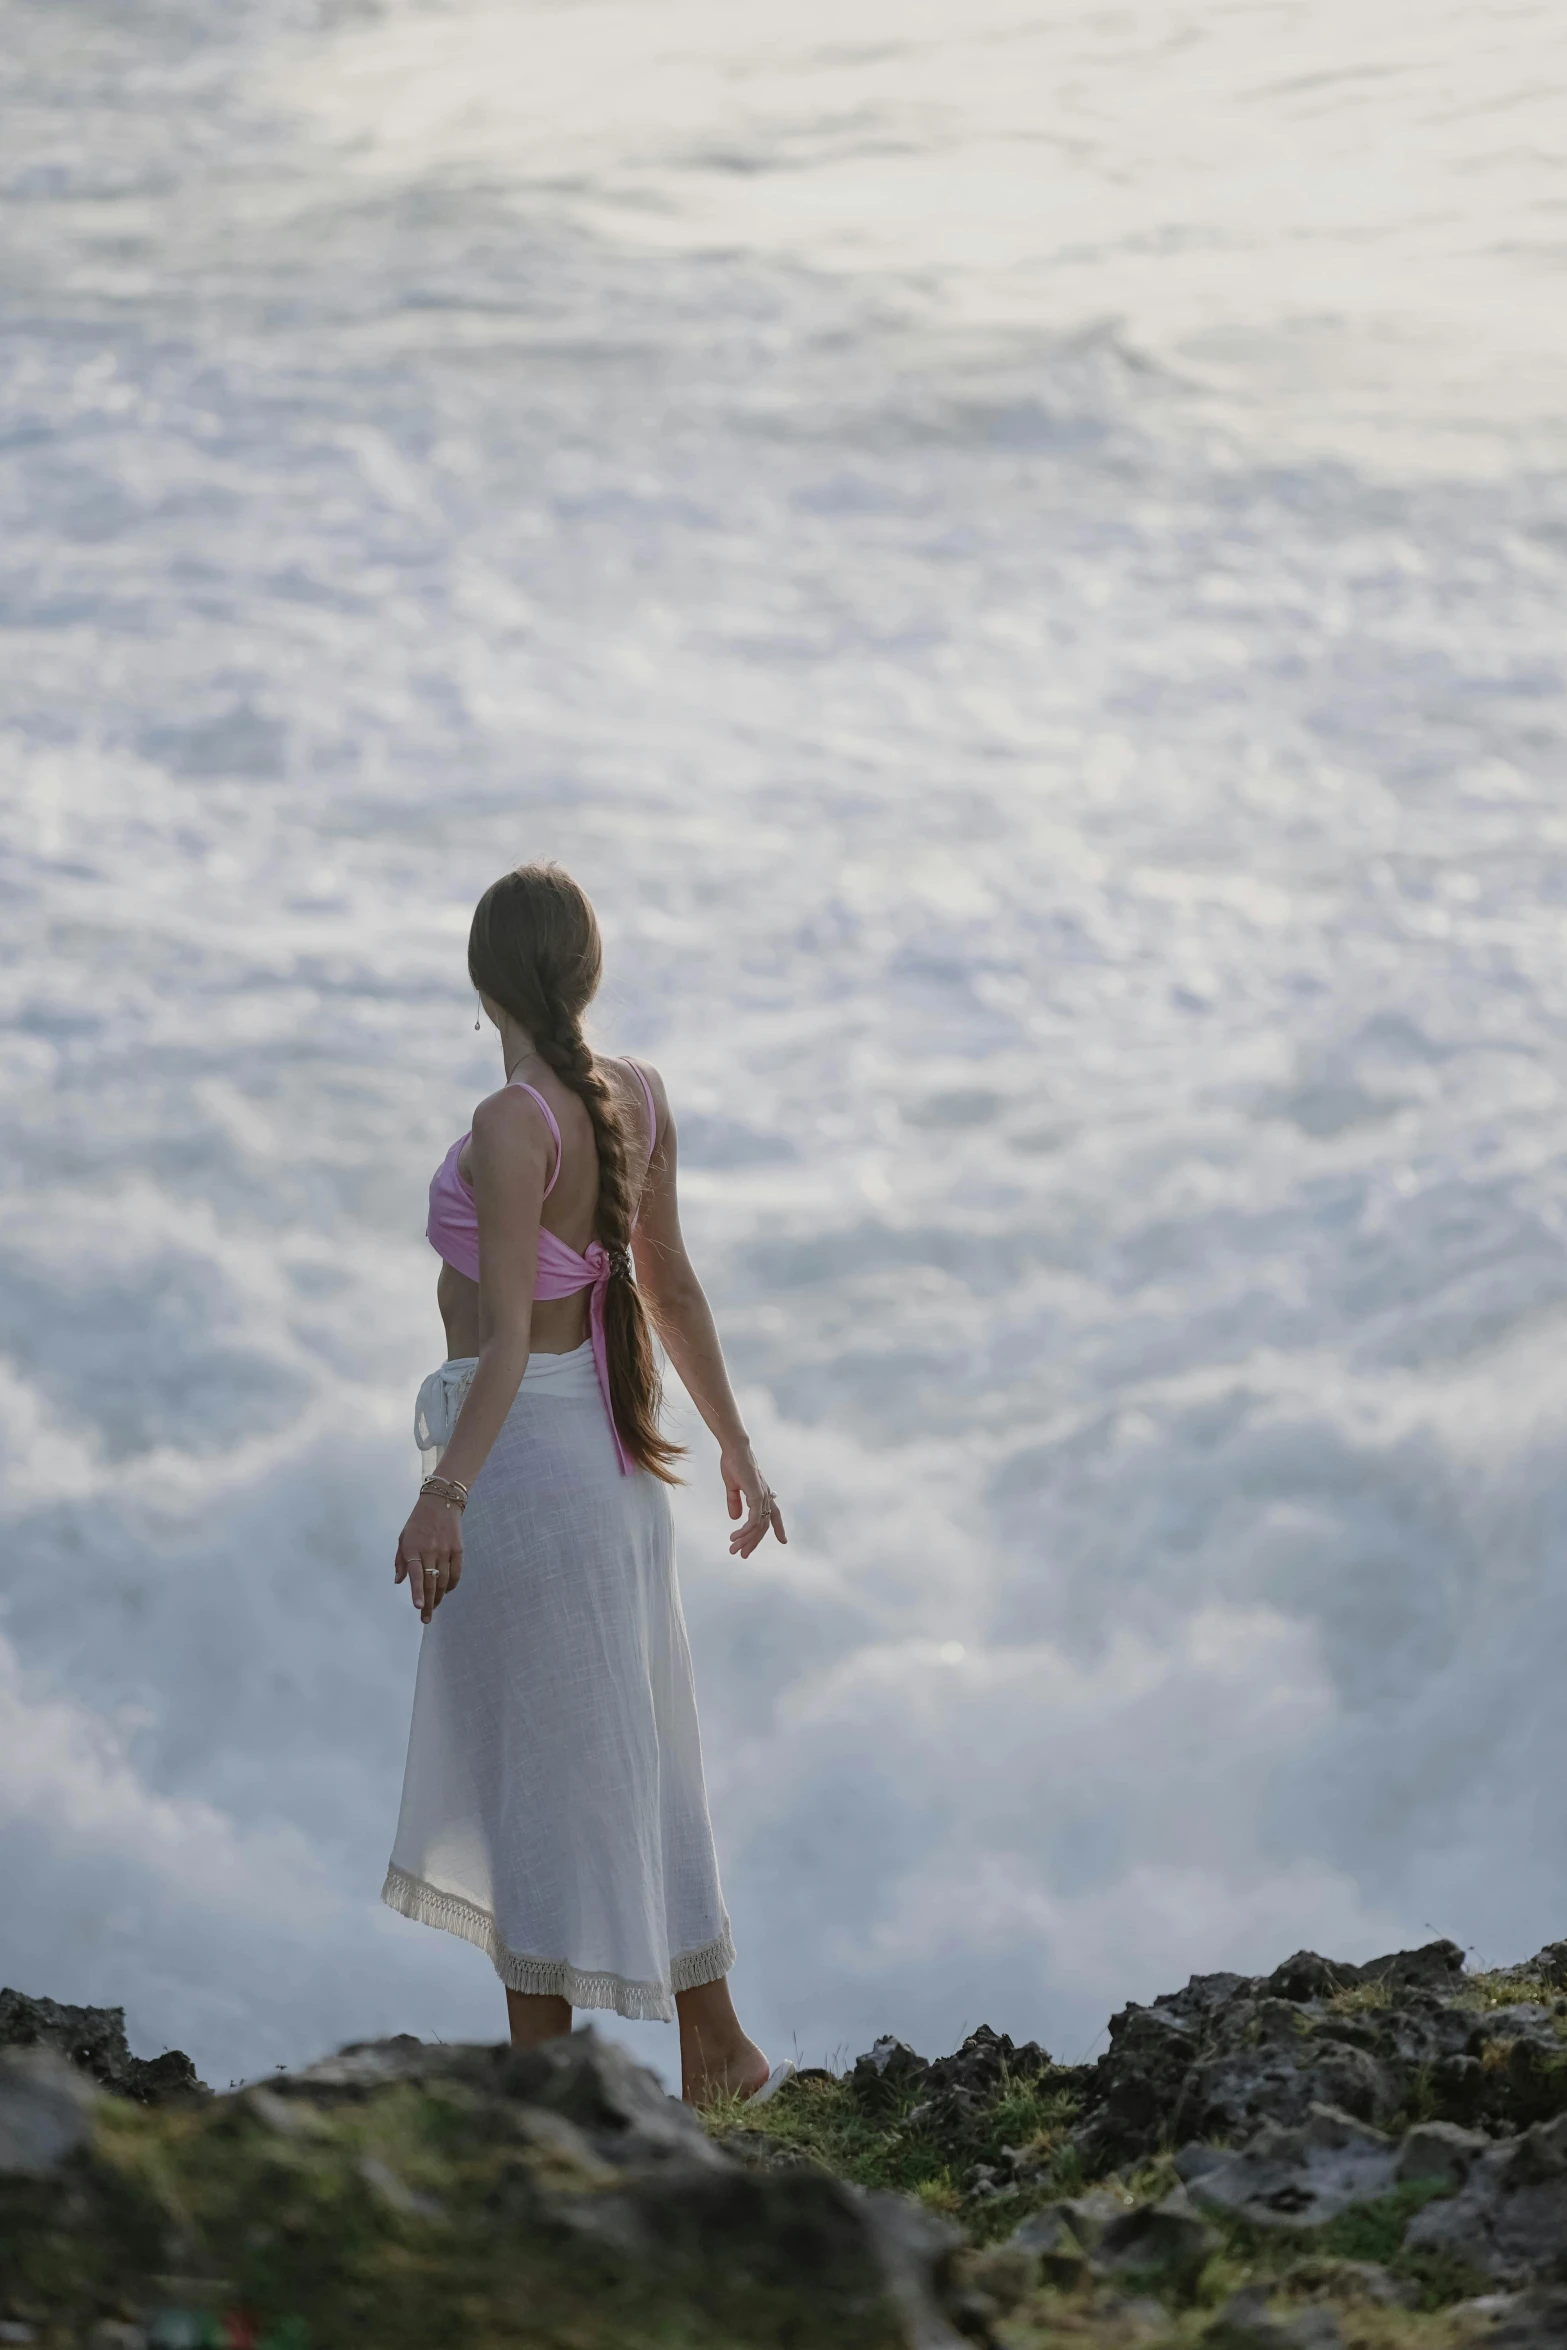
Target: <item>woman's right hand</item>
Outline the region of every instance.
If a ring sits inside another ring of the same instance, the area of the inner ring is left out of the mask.
[[[723,1448],[719,1462],[731,1521],[740,1517],[744,1508],[746,1521],[731,1534],[730,1555],[748,1559],[771,1527],[780,1543],[788,1542],[778,1501],[763,1477],[749,1443]]]
[[[394,1583],[410,1582],[412,1602],[427,1625],[438,1603],[460,1580],[462,1562],[461,1511],[455,1503],[433,1496],[420,1496],[399,1538],[394,1569]]]

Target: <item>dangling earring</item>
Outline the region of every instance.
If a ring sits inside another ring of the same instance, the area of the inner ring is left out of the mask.
[[[476,994],[476,1005],[475,1032],[479,1032],[481,1026],[480,1003],[480,999]]]

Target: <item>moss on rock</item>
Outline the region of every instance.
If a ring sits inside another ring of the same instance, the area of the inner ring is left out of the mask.
[[[0,2060],[0,2105],[30,2083],[36,2127],[13,2115],[11,2172],[0,2176],[0,2314],[7,2336],[61,2350],[438,2350],[941,2350],[967,2340],[1001,2349],[1464,2350],[1495,2337],[1498,2350],[1567,2350],[1567,2184],[1567,1954],[1559,1944],[1519,1969],[1466,1976],[1448,1944],[1348,1969],[1303,1952],[1268,1977],[1210,1976],[1116,2020],[1109,2054],[1093,2067],[1058,2066],[1042,2048],[984,2029],[934,2063],[887,2039],[841,2075],[810,2069],[763,2107],[721,2106],[697,2120],[619,2050],[584,2030],[534,2053],[378,2043],[224,2098],[205,2098],[182,2058],[143,2082],[164,2104],[98,2094],[82,2121],[79,2072],[50,2107],[40,2069],[74,2058],[96,2080],[136,2062],[91,2011],[62,2011],[56,2049]],[[1362,2098],[1358,2116],[1320,2092]],[[29,2025],[47,2003],[11,2005]]]

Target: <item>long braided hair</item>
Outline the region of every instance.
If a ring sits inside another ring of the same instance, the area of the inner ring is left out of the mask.
[[[679,1482],[671,1464],[685,1451],[660,1433],[661,1383],[642,1297],[628,1273],[632,1207],[630,1134],[618,1103],[582,1034],[581,1018],[597,989],[602,969],[602,941],[592,905],[577,883],[557,865],[522,865],[491,884],[477,904],[469,933],[468,968],[472,985],[526,1028],[543,1060],[581,1098],[592,1120],[598,1163],[597,1236],[616,1262],[605,1296],[605,1333],[611,1404],[623,1444],[631,1457],[665,1483]]]

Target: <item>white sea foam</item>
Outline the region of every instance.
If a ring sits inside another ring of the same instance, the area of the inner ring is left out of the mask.
[[[789,9],[737,10],[720,0],[463,0],[405,3],[347,17],[334,37],[279,54],[268,91],[330,141],[340,165],[372,185],[496,185],[525,192],[631,246],[678,252],[741,250],[866,275],[942,326],[1033,333],[1110,319],[1186,381],[1241,395],[1248,417],[1293,444],[1436,462],[1515,460],[1521,427],[1559,441],[1567,323],[1546,294],[1567,167],[1561,140],[1567,25],[1544,0],[1483,22],[1465,0],[1331,0],[1308,9],[1244,0],[1199,7],[1139,0],[1108,15],[1045,0],[803,1]]]
[[[413,1476],[411,1394],[439,1347],[422,1223],[427,1175],[496,1073],[463,987],[462,938],[476,891],[519,853],[557,854],[594,890],[612,951],[601,1032],[662,1066],[681,1117],[686,1216],[793,1539],[735,1571],[700,1429],[680,1541],[744,2005],[768,2040],[821,2054],[893,2028],[932,2048],[983,2018],[1079,2055],[1115,1999],[1311,1941],[1353,1956],[1436,1928],[1504,1957],[1560,1931],[1563,1146],[1562,484],[1548,15],[1405,8],[1167,11],[619,8],[103,9],[10,4],[0,452],[5,912],[0,1402],[7,1480],[0,1748],[1,1974],[62,1997],[125,1999],[141,2046],[182,2038],[220,2080],[378,2029],[494,2033],[498,1994],[481,1961],[380,1911],[416,1639],[388,1563]]]

